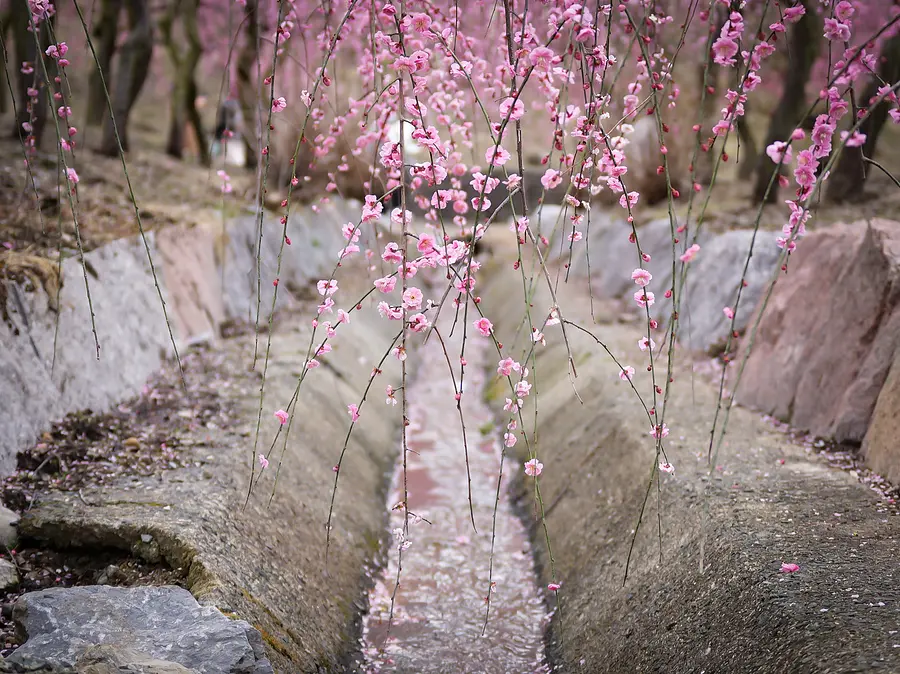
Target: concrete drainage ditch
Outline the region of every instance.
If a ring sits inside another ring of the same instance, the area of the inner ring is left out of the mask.
[[[571,335],[579,403],[567,374],[567,348],[548,331],[548,347],[539,349],[534,377],[539,393],[537,447],[546,469],[540,477],[559,580],[561,611],[553,614],[543,646],[555,672],[677,671],[742,672],[900,670],[897,511],[845,472],[837,471],[747,410],[733,409],[730,433],[714,471],[707,472],[705,451],[714,401],[711,387],[691,374],[689,361],[676,363],[676,380],[684,383],[671,402],[670,457],[676,472],[662,476],[661,491],[650,500],[625,585],[623,566],[654,458],[638,402],[623,393],[616,369],[588,335]],[[230,370],[208,373],[232,402],[233,426],[199,426],[181,437],[186,466],[100,488],[45,493],[19,522],[20,537],[58,548],[114,549],[179,570],[184,591],[139,589],[117,605],[124,616],[133,601],[159,603],[164,593],[181,614],[218,623],[230,617],[227,672],[337,672],[350,667],[374,573],[366,571],[389,532],[384,505],[398,449],[399,426],[379,410],[380,394],[364,409],[341,470],[330,564],[323,569],[324,537],[336,450],[344,444],[348,404],[356,402],[393,337],[381,321],[355,317],[335,341],[336,356],[316,372],[317,386],[303,391],[272,505],[268,488],[258,489],[242,508],[255,434],[259,380],[233,366],[252,360],[253,335],[219,340],[216,329],[225,319],[245,317],[255,311],[253,243],[257,234],[252,219],[229,225],[226,242],[201,229],[159,235],[153,246],[171,236],[161,274],[180,345],[198,338],[214,340]],[[13,413],[0,419],[6,467],[18,449],[84,396],[99,411],[137,393],[167,348],[153,296],[137,296],[151,282],[131,241],[91,255],[99,286],[127,267],[136,287],[126,293],[98,291],[101,334],[106,360],[93,364],[90,343],[76,284],[65,285],[61,326],[71,326],[73,337],[60,353],[52,376],[44,367],[55,319],[36,293],[28,293],[31,333],[41,358],[29,346],[27,331],[2,331],[3,376],[0,397]],[[280,281],[297,292],[324,273],[340,246],[338,223],[356,217],[356,206],[337,204],[298,218],[288,263]],[[308,330],[286,312],[274,335],[260,447],[269,447],[278,429],[270,411],[287,405],[304,365]],[[495,615],[516,604],[502,592],[517,583],[524,602],[508,619],[527,618],[527,630],[514,639],[522,659],[506,661],[509,671],[539,671],[541,617],[549,610],[524,569],[503,567],[492,609]],[[160,672],[205,671],[201,662],[178,659],[171,647],[124,639],[117,652],[94,650],[65,665],[87,671],[100,660]],[[483,306],[507,348],[514,347],[521,305],[521,282],[487,270]],[[525,455],[508,449],[506,469],[536,560],[538,588],[550,582],[549,559],[520,470]],[[633,352],[638,334],[600,309],[594,330],[617,354]],[[584,325],[592,324],[584,295],[562,286],[559,303]],[[443,671],[440,650],[421,650],[431,670],[414,661],[393,671]],[[452,671],[491,671],[491,647],[486,649]],[[489,592],[482,564],[464,590],[476,598]],[[487,399],[498,414],[504,398],[489,375],[485,381]],[[272,274],[277,235],[266,237],[264,272]],[[455,560],[464,543],[431,550]],[[458,419],[440,415],[440,428],[457,434]],[[422,626],[400,621],[395,637],[413,639],[406,631]],[[531,303],[549,311],[550,299],[542,288]],[[435,638],[458,626],[433,620]],[[382,382],[399,380],[389,359]],[[101,602],[118,593],[94,589]],[[781,573],[782,563],[797,564],[797,571]],[[483,605],[461,614],[477,618]],[[452,567],[441,582],[453,583]],[[450,639],[444,644],[464,656]]]

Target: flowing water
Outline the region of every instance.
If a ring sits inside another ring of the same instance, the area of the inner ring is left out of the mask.
[[[492,586],[490,582],[492,524],[501,458],[500,431],[482,398],[488,341],[470,328],[466,346],[466,366],[462,400],[472,484],[472,498],[477,534],[473,529],[470,516],[464,443],[453,383],[440,339],[436,332],[416,354],[419,365],[408,392],[408,446],[406,479],[410,509],[409,547],[402,551],[402,570],[395,596],[392,625],[388,628],[391,600],[398,577],[398,554],[401,540],[392,535],[388,564],[370,595],[370,613],[365,617],[363,635],[366,672],[516,674],[548,672],[543,655],[543,630],[547,617],[542,593],[538,591],[531,552],[525,529],[508,502],[507,487],[512,471],[523,469],[519,463],[505,459],[495,531]],[[458,383],[461,323],[450,337],[452,316],[438,321]],[[392,508],[403,500],[402,463],[397,470],[388,505]],[[391,510],[391,530],[403,529],[403,511]],[[490,615],[485,629],[486,598],[490,591]]]

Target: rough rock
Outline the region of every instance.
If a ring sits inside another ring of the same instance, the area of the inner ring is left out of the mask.
[[[78,674],[74,668],[62,665],[54,665],[43,660],[37,660],[28,656],[24,656],[17,662],[12,662],[4,658],[0,657],[0,674],[25,674],[29,673],[52,674]]]
[[[189,591],[176,587],[148,587],[118,588],[103,586],[67,587],[23,594],[14,607],[13,618],[29,639],[9,659],[12,663],[29,656],[56,664],[74,666],[84,649],[97,645],[113,645],[117,648],[128,648],[179,664],[200,674],[265,674],[273,671],[263,653],[261,636],[245,621],[231,621],[214,607],[200,606]]]
[[[638,241],[642,252],[651,255],[651,260],[642,264],[635,245],[628,240],[633,229],[625,220],[604,210],[592,211],[589,229],[586,219],[583,225],[586,239],[576,245],[570,269],[573,274],[588,276],[588,257],[590,265],[590,281],[595,293],[601,297],[625,297],[630,299],[637,288],[631,278],[632,271],[639,266],[646,268],[653,276],[650,289],[660,289],[655,293],[661,298],[671,281],[672,240],[671,227],[668,218],[656,220],[637,228]],[[563,244],[564,252],[558,259],[565,260],[568,256],[568,242]]]
[[[0,559],[0,590],[8,590],[19,585],[19,576],[17,567],[11,562],[6,559]]]
[[[744,332],[759,300],[763,295],[774,272],[781,252],[767,232],[756,234],[751,230],[736,230],[712,237],[703,243],[694,261],[688,265],[685,295],[679,335],[681,343],[691,349],[706,352],[723,348],[726,343],[731,322],[722,311],[724,307],[735,308],[742,273],[752,244],[752,254],[745,278],[747,285],[741,292],[740,302],[737,306],[735,326],[737,331]]]
[[[760,324],[737,395],[738,401],[770,414],[800,429],[843,442],[861,443],[865,436],[878,398],[900,342],[900,222],[877,220],[836,226],[810,234],[801,241],[790,262],[787,275],[779,278]]]
[[[215,243],[215,233],[198,226],[193,228],[181,227],[165,228],[159,231],[156,238],[158,252],[155,262],[159,267],[165,293],[170,319],[181,350],[188,344],[195,344],[202,340],[214,343],[218,335],[218,330],[225,317],[221,278],[217,271]]]
[[[664,417],[671,430],[664,446],[675,473],[659,473],[659,492],[654,483],[637,536],[626,583],[622,585],[633,532],[648,488],[648,474],[657,462],[647,414],[602,348],[580,330],[567,330],[578,376],[570,381],[560,326],[544,330],[548,346],[539,348],[533,369],[540,394],[536,452],[544,467],[539,482],[553,554],[554,575],[535,501],[534,482],[521,470],[529,449],[521,440],[510,453],[515,493],[530,524],[541,581],[563,583],[548,635],[550,662],[563,672],[794,672],[900,671],[900,649],[894,647],[900,539],[896,511],[850,473],[835,469],[748,410],[733,407],[724,444],[710,476],[705,459],[716,396],[714,387],[692,372],[689,358],[674,363],[674,385]],[[560,285],[558,297],[564,316],[595,332],[617,357],[636,367],[635,385],[645,400],[651,400],[651,387],[635,346],[639,332],[616,322],[599,305],[595,308],[603,323],[592,325],[584,291]],[[506,350],[516,357],[524,344],[514,338],[524,307],[521,283],[505,271],[503,281],[487,265],[482,304]],[[537,308],[551,305],[544,282],[531,302]],[[779,573],[782,561],[799,564],[797,573]],[[499,408],[504,403],[505,381],[492,398]],[[522,415],[534,419],[530,395]],[[555,610],[557,598],[548,592],[547,610]]]
[[[900,358],[900,349],[898,349],[886,381],[879,395],[862,448],[868,465],[877,473],[881,474],[893,484],[900,484],[900,421]]]
[[[9,550],[14,549],[18,542],[18,534],[17,525],[20,518],[19,514],[0,504],[0,549],[5,548]]]
[[[330,552],[325,566],[325,530],[334,479],[333,467],[341,453],[349,423],[347,403],[359,400],[371,372],[393,340],[392,326],[378,319],[373,307],[340,327],[332,351],[301,388],[287,446],[279,441],[270,454],[271,463],[246,504],[259,404],[259,381],[246,373],[253,354],[254,334],[222,341],[223,371],[208,374],[230,381],[222,390],[235,422],[226,428],[201,428],[180,438],[181,456],[188,468],[167,471],[150,479],[132,480],[74,493],[47,493],[24,515],[20,524],[22,535],[57,546],[72,545],[120,549],[150,561],[160,561],[185,575],[185,585],[200,602],[245,619],[261,632],[270,661],[281,672],[343,671],[345,656],[355,646],[359,614],[369,582],[364,570],[376,554],[385,533],[387,476],[396,454],[399,413],[365,405],[344,457],[335,505]],[[288,406],[304,368],[310,335],[307,320],[280,325],[274,333],[265,389],[265,406],[257,452],[269,452],[279,426],[272,413]],[[398,362],[393,358],[383,364],[385,381],[399,381]],[[348,284],[354,273],[348,272],[340,290],[354,298],[365,291]],[[281,460],[277,489],[273,480]]]
[[[180,664],[155,658],[147,654],[132,649],[103,645],[89,647],[83,651],[77,659],[76,666],[78,674],[198,674],[198,670],[188,668]]]

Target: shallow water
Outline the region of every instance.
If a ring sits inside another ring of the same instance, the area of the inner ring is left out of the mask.
[[[463,406],[472,483],[472,499],[477,533],[473,530],[469,506],[464,442],[447,361],[436,333],[417,353],[417,377],[409,384],[407,482],[410,512],[425,519],[418,521],[410,516],[408,549],[402,551],[402,571],[395,598],[392,624],[388,630],[391,597],[397,580],[398,540],[392,536],[388,563],[370,594],[370,613],[364,618],[363,647],[368,672],[516,674],[547,672],[543,654],[543,630],[547,611],[537,586],[530,547],[523,526],[510,507],[506,488],[513,470],[522,470],[520,465],[506,459],[496,522],[490,616],[482,637],[488,596],[492,523],[501,453],[499,426],[484,434],[494,418],[482,399],[487,340],[470,329],[467,340]],[[452,316],[438,322],[458,381],[461,335],[449,336]],[[403,476],[400,462],[388,502],[390,508],[403,500]],[[402,528],[404,518],[401,510],[391,511],[391,530]]]

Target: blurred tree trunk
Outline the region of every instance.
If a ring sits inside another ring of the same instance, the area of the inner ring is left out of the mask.
[[[714,62],[711,46],[721,32],[728,14],[718,3],[713,9],[718,15],[710,44],[710,49],[706,63],[699,66],[698,81],[702,103],[701,110],[701,127],[705,133],[713,124],[713,119],[716,114],[716,94],[705,90],[710,87],[716,90],[720,72],[720,66]],[[698,154],[695,170],[695,182],[704,185],[709,185],[712,180],[714,165],[714,155],[712,151],[702,152]]]
[[[736,124],[736,128],[740,143],[739,147],[738,166],[738,178],[743,181],[750,180],[759,161],[759,152],[757,148],[747,119],[748,111],[748,104],[745,102],[744,107],[745,111],[744,115],[738,118]]]
[[[44,69],[37,60],[37,51],[34,34],[30,31],[31,14],[27,0],[13,0],[10,5],[10,23],[15,46],[14,50],[18,105],[13,138],[25,138],[26,134],[23,129],[23,124],[31,123],[35,145],[39,148],[49,112],[47,84],[44,75]],[[38,39],[43,53],[44,45],[50,44],[50,30],[55,22],[56,14],[54,16],[41,22]],[[38,89],[39,93],[34,104],[26,91],[32,87]],[[22,62],[29,62],[33,69],[33,73],[22,73]],[[56,72],[55,63],[47,63],[47,71],[52,78]]]
[[[872,158],[875,152],[878,137],[887,119],[888,113],[893,104],[883,100],[870,110],[866,118],[860,125],[859,132],[866,135],[866,139],[862,147],[844,147],[836,167],[831,173],[826,194],[827,200],[835,203],[859,200],[863,197],[863,189],[868,173],[874,168],[865,162],[864,158]],[[871,100],[877,96],[877,92],[883,81],[890,87],[900,81],[900,35],[895,35],[882,47],[878,77],[871,77],[860,99],[860,107],[868,107]]]
[[[771,179],[777,171],[777,167],[765,153],[765,149],[775,141],[787,141],[798,124],[802,122],[806,104],[805,90],[814,63],[820,51],[823,23],[817,12],[817,4],[811,0],[803,0],[802,4],[807,11],[791,29],[788,45],[788,55],[789,63],[784,78],[784,84],[782,96],[772,116],[768,132],[756,165],[756,183],[754,191],[754,200],[761,201],[765,196]],[[777,200],[778,184],[776,180],[768,194],[768,202],[773,203]]]
[[[8,35],[10,31],[12,16],[12,11],[8,6],[0,15],[0,35],[2,38],[4,47],[8,50]],[[6,83],[0,83],[0,114],[5,114],[9,112],[10,106],[10,102],[8,96],[9,90],[9,86],[2,86]],[[4,53],[0,53],[0,67],[2,67],[4,72],[8,72],[8,65]]]
[[[251,71],[259,59],[258,44],[260,26],[257,0],[246,0],[246,37],[245,42],[238,56],[237,64],[238,96],[243,118],[243,128],[241,134],[246,150],[246,166],[255,169],[258,163],[260,150],[257,135],[257,103],[259,99],[258,81],[254,87],[254,79]]]
[[[101,73],[109,86],[111,79],[111,69],[118,29],[118,20],[121,4],[120,0],[102,0],[100,15],[92,31],[92,40],[97,56],[97,61],[91,71],[89,82],[87,113],[87,120],[90,125],[99,125],[107,118],[108,108]]]
[[[198,91],[195,74],[202,52],[202,46],[199,36],[197,21],[198,0],[173,0],[159,24],[163,40],[175,70],[172,98],[170,128],[165,152],[174,157],[183,158],[186,126],[190,125],[196,135],[199,157],[202,164],[210,165],[209,150],[202,127],[202,121],[196,106]],[[186,48],[182,53],[180,45],[173,36],[172,29],[177,14],[181,16]]]
[[[120,52],[116,72],[116,81],[111,93],[112,99],[113,118],[106,116],[100,153],[109,156],[117,156],[119,149],[116,132],[123,151],[129,150],[127,131],[128,119],[132,108],[147,78],[153,50],[153,30],[147,0],[127,0],[127,8],[129,19],[129,35]]]

